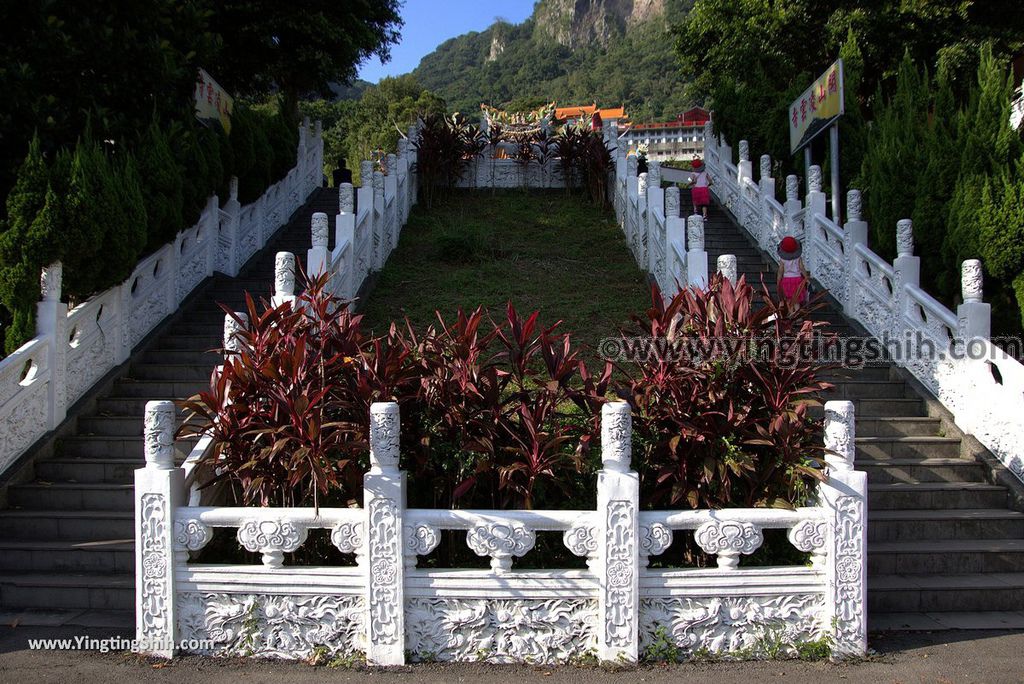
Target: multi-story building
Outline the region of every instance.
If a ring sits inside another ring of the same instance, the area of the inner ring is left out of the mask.
[[[633,153],[642,145],[646,146],[648,159],[652,161],[661,161],[673,159],[688,160],[696,156],[702,156],[704,151],[703,134],[703,126],[710,118],[710,112],[700,107],[692,107],[672,121],[628,124],[625,133],[620,134],[620,141],[626,144]]]

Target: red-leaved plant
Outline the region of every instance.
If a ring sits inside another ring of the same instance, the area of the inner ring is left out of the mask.
[[[634,407],[635,457],[642,480],[642,499],[658,507],[719,508],[741,506],[793,506],[805,503],[812,482],[823,479],[820,422],[807,413],[821,392],[832,386],[818,377],[825,366],[812,357],[800,358],[799,348],[813,349],[812,341],[823,334],[824,323],[812,322],[809,316],[818,305],[774,300],[764,288],[759,306],[755,306],[755,290],[742,278],[734,285],[716,273],[707,289],[684,288],[666,304],[656,286],[652,291],[652,305],[644,318],[634,317],[636,329],[627,333],[665,342],[659,352],[639,356],[634,367],[621,366],[631,376],[622,393]]]

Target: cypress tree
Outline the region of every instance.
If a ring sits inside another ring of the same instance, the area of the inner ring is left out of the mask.
[[[951,303],[953,282],[944,268],[941,260],[934,255],[940,254],[946,232],[949,202],[955,188],[960,160],[960,150],[958,138],[958,114],[948,72],[944,67],[938,73],[932,102],[930,122],[925,133],[925,164],[917,181],[912,218],[915,243],[920,254],[933,255],[921,262],[921,282],[924,289]]]
[[[982,47],[978,71],[977,86],[972,92],[969,105],[961,119],[960,127],[961,155],[957,184],[948,211],[947,228],[942,251],[945,269],[952,277],[960,272],[960,264],[964,259],[981,257],[981,231],[979,221],[979,205],[987,178],[998,177],[1017,163],[1021,155],[1021,143],[1019,133],[1010,127],[1010,106],[1013,83],[1007,69],[993,57],[991,44]],[[994,193],[992,202],[999,202]]]
[[[863,55],[853,30],[849,29],[845,43],[841,47],[839,55],[843,60],[844,78],[844,113],[839,122],[840,164],[841,187],[852,185],[860,170],[864,158],[867,133],[859,96],[864,66]]]
[[[87,137],[77,143],[71,161],[63,210],[50,213],[40,227],[40,234],[50,234],[57,238],[64,254],[64,280],[69,296],[82,300],[97,291],[98,276],[103,268],[104,256],[102,252],[107,222],[113,219],[109,212],[110,192],[103,154],[96,143]],[[64,182],[58,178],[55,184]]]
[[[7,353],[12,352],[35,334],[35,305],[39,297],[39,269],[56,258],[56,245],[51,242],[40,244],[30,240],[33,222],[46,205],[49,185],[49,171],[42,153],[38,136],[34,136],[6,202],[8,217],[0,227],[0,300],[10,315],[10,321],[4,333],[4,346]]]
[[[893,98],[882,105],[871,131],[861,170],[860,183],[865,195],[873,249],[883,257],[890,259],[895,255],[896,221],[912,216],[917,178],[925,163],[924,150],[928,99],[927,74],[922,78],[909,54],[905,53],[899,69],[896,88]],[[880,92],[875,101],[882,104],[883,98]]]
[[[103,157],[103,171],[107,180],[104,198],[109,218],[103,240],[103,269],[95,275],[95,290],[101,290],[123,282],[133,271],[139,257],[146,245],[147,231],[147,216],[142,197],[141,184],[133,159],[128,155],[123,161]]]
[[[143,138],[138,152],[137,163],[148,220],[147,237],[145,251],[151,252],[171,240],[184,226],[183,216],[182,173],[173,155],[167,136],[154,118]]]

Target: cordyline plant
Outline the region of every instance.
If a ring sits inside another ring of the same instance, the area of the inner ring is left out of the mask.
[[[230,353],[208,389],[185,402],[191,414],[181,433],[211,435],[214,447],[204,456],[203,471],[216,473],[206,485],[228,482],[237,503],[267,507],[358,503],[368,460],[367,438],[369,406],[373,401],[398,401],[402,409],[401,466],[411,473],[410,505],[447,508],[558,507],[591,493],[596,460],[588,455],[600,428],[600,407],[613,392],[630,400],[634,411],[636,469],[641,473],[644,502],[660,507],[794,506],[804,503],[813,481],[822,479],[821,424],[807,413],[827,384],[818,377],[821,365],[792,353],[824,332],[807,318],[816,306],[773,301],[762,284],[763,305],[755,306],[754,289],[742,279],[735,286],[715,275],[708,289],[684,289],[666,304],[655,288],[647,316],[634,318],[638,333],[678,346],[684,337],[706,348],[713,341],[729,341],[709,357],[650,355],[623,371],[626,379],[613,382],[610,362],[596,375],[580,360],[568,334],[540,324],[538,311],[522,317],[510,303],[496,320],[481,308],[446,319],[438,312],[437,323],[421,333],[394,325],[383,335],[369,338],[361,330],[361,317],[324,290],[325,278],[309,281],[295,303],[275,307],[247,296],[247,318],[239,317],[238,350]]]
[[[826,366],[796,353],[802,347],[809,350],[825,324],[813,322],[807,317],[818,305],[773,300],[763,285],[762,306],[755,307],[755,290],[741,277],[735,286],[716,273],[707,289],[684,288],[666,304],[656,286],[652,292],[652,305],[644,318],[634,317],[636,329],[628,333],[665,341],[668,353],[648,354],[626,371],[632,375],[623,392],[634,408],[634,428],[638,443],[636,450],[644,500],[659,507],[709,508],[800,505],[806,502],[812,482],[824,480],[820,422],[807,414],[821,392],[832,386],[818,377]]]
[[[246,505],[279,506],[319,505],[330,492],[332,500],[351,501],[361,490],[361,478],[367,456],[366,429],[369,403],[381,397],[389,398],[414,388],[413,377],[406,372],[404,345],[394,341],[394,333],[368,344],[360,329],[361,316],[353,314],[346,304],[324,293],[325,276],[307,283],[294,308],[289,302],[275,307],[246,295],[246,318],[225,309],[241,327],[235,337],[240,351],[227,353],[222,367],[212,375],[210,388],[184,402],[189,415],[179,434],[203,434],[213,437],[213,445],[201,464],[216,474],[204,487],[226,480],[233,488],[236,500]]]
[[[570,336],[539,327],[537,311],[524,318],[508,303],[503,321],[494,322],[481,307],[470,313],[459,311],[454,322],[448,323],[438,314],[438,327],[431,327],[419,341],[417,355],[422,366],[419,425],[422,432],[413,472],[414,479],[432,484],[432,505],[459,506],[516,506],[531,508],[546,492],[568,495],[573,479],[584,470],[584,458],[595,422],[580,416],[600,401],[585,396],[577,378],[590,376],[571,348]]]
[[[478,127],[471,125],[459,113],[450,116],[434,114],[419,118],[419,138],[413,143],[417,149],[416,170],[421,181],[420,186],[426,206],[431,207],[438,192],[449,193],[463,176],[473,160],[480,156],[487,143]]]

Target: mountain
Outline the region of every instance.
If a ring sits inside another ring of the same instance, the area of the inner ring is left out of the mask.
[[[670,25],[678,21],[690,9],[694,0],[540,0],[528,20],[516,25],[500,19],[484,31],[471,32],[446,41],[423,59],[413,73],[420,84],[444,98],[450,108],[475,118],[481,102],[512,109],[530,108],[554,100],[560,105],[596,103],[604,107],[624,105],[633,120],[674,117],[692,103],[685,98],[674,54],[674,38],[669,32]]]

